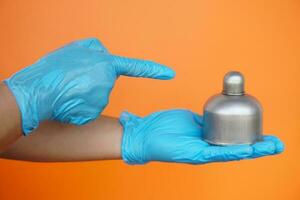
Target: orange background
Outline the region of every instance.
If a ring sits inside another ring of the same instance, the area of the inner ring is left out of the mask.
[[[66,0],[49,0],[45,1],[33,0],[0,0],[0,80],[8,77],[13,73],[30,64],[46,53],[73,40],[94,36],[100,38],[112,53],[126,56],[150,59],[172,66],[177,71],[177,77],[171,81],[145,80],[121,77],[113,92],[109,106],[103,113],[117,117],[123,109],[142,115],[161,109],[180,107],[188,108],[201,113],[204,102],[211,95],[220,91],[222,78],[227,70],[240,70],[246,77],[247,91],[259,99],[264,107],[264,132],[278,135],[286,143],[286,150],[282,155],[246,161],[226,163],[218,163],[196,166],[180,164],[153,163],[143,166],[129,166],[120,161],[105,161],[61,164],[31,163],[14,161],[0,160],[0,199],[60,200],[111,199],[154,199],[158,200],[197,199],[209,200],[224,199],[233,200],[237,199],[252,200],[281,199],[300,200],[300,63],[300,2],[296,0],[233,1],[207,0],[153,0],[149,1],[133,0],[120,1],[114,0],[86,0],[82,1]]]

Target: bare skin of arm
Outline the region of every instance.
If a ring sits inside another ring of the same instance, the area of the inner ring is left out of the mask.
[[[22,136],[21,123],[21,117],[19,113],[19,110],[14,97],[11,93],[7,87],[5,83],[0,83],[0,123],[1,121],[0,130],[0,153],[4,151],[19,138]]]
[[[0,154],[0,157],[9,159],[30,161],[39,162],[56,162],[79,161],[101,160],[108,159],[121,159],[121,151],[122,127],[118,120],[115,118],[105,116],[101,116],[96,120],[84,126],[77,126],[50,121],[42,123],[41,126],[30,135],[25,137],[25,136],[21,138],[6,151]]]
[[[15,98],[9,90],[5,83],[0,83],[0,119],[1,123],[0,130],[0,157],[9,159],[33,161],[50,162],[77,161],[99,160],[108,159],[119,159],[121,156],[120,150],[122,134],[122,127],[117,119],[104,116],[99,117],[97,120],[84,126],[78,126],[50,121],[42,123],[40,127],[28,136],[22,136],[21,117]]]

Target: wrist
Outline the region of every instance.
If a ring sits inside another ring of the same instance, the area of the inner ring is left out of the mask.
[[[1,114],[0,119],[1,123],[0,130],[0,152],[4,149],[10,144],[14,142],[16,139],[20,137],[22,132],[21,129],[21,124],[20,113],[18,109],[18,107],[15,100],[13,96],[5,84],[3,83],[4,82],[0,83],[0,112]]]
[[[141,133],[138,127],[139,125],[139,118],[127,112],[122,112],[120,116],[120,122],[123,127],[123,134],[121,144],[121,155],[123,160],[128,164],[143,164],[147,162],[145,158],[144,149],[144,134]]]
[[[11,78],[4,81],[11,94],[14,96],[15,102],[19,110],[19,112],[21,116],[21,122],[22,130],[24,135],[27,135],[39,126],[39,116],[36,114],[31,114],[33,113],[37,113],[36,103],[34,102],[38,101],[35,99],[33,94],[31,94],[30,89],[26,89],[21,86],[21,84],[16,83]]]

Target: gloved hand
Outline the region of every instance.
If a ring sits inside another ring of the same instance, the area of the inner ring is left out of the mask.
[[[5,82],[15,97],[21,113],[22,119],[22,127],[25,135],[29,134],[33,129],[37,128],[40,122],[44,120],[55,120],[66,123],[81,125],[95,119],[102,111],[108,103],[110,93],[117,78],[121,75],[152,78],[159,79],[171,79],[175,75],[174,71],[167,67],[153,62],[122,57],[110,54],[105,47],[101,44],[99,40],[91,38],[74,42],[63,47],[45,56],[32,65],[18,72]]]
[[[129,164],[143,164],[152,161],[159,161],[185,163],[196,164],[200,164],[212,162],[220,162],[254,158],[281,153],[284,149],[284,145],[279,139],[274,136],[264,136],[263,141],[250,145],[216,146],[210,145],[201,139],[202,127],[201,128],[202,117],[188,110],[168,110],[151,114],[143,118],[134,115],[127,112],[121,113],[120,121],[123,127],[122,152],[122,157],[125,162]]]

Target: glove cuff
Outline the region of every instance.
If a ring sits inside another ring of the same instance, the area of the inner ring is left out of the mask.
[[[26,92],[25,89],[21,87],[19,87],[17,83],[13,83],[13,80],[7,78],[4,82],[8,87],[10,91],[11,91],[15,98],[21,114],[22,128],[24,136],[28,135],[35,129],[39,126],[39,120],[37,115],[31,114],[33,113],[37,113],[35,108],[32,106],[32,102],[35,101],[34,97],[29,94],[27,90]]]
[[[147,162],[145,158],[144,151],[143,135],[140,131],[138,127],[140,123],[139,120],[141,119],[136,116],[126,111],[125,111],[121,113],[119,121],[123,127],[123,132],[121,148],[122,159],[128,164],[144,164]]]

